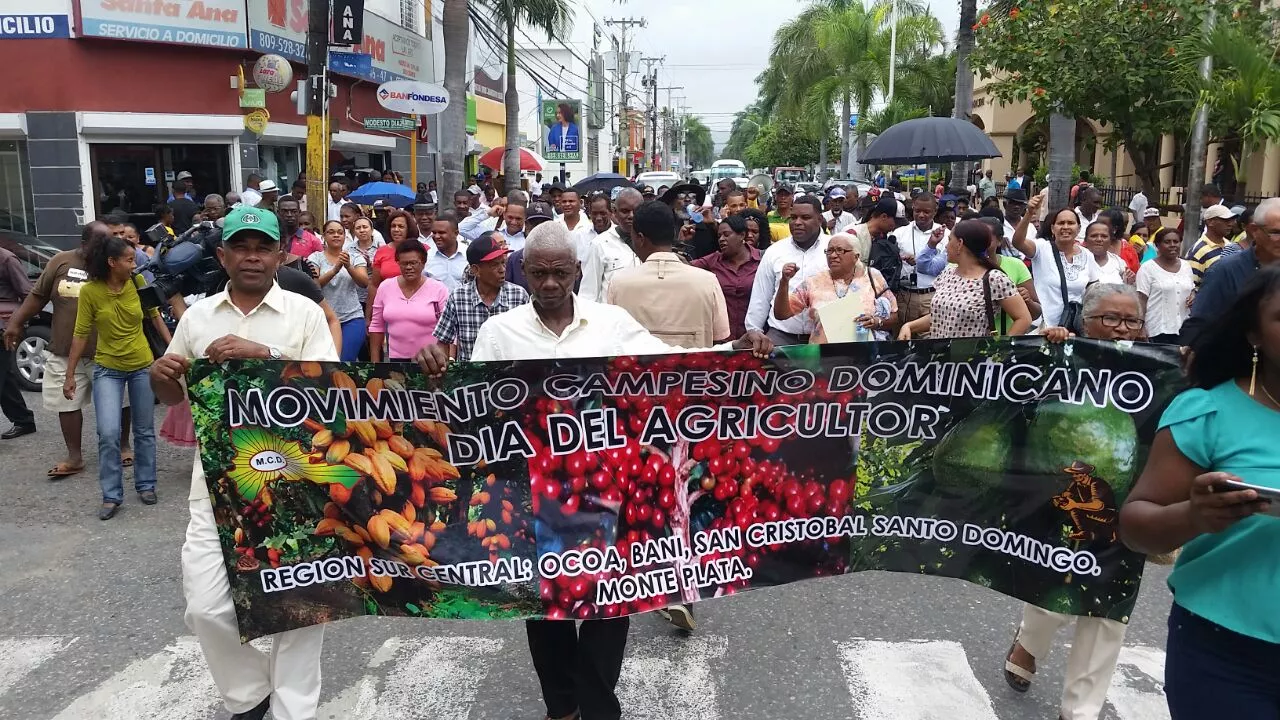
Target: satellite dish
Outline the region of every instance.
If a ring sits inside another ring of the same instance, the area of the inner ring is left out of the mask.
[[[760,173],[750,177],[748,181],[748,186],[757,188],[761,195],[768,195],[771,191],[774,185],[772,177],[764,173]]]

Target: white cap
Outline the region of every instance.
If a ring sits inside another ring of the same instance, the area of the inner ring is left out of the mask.
[[[1158,217],[1162,214],[1159,209],[1155,207],[1149,207],[1144,210],[1143,217],[1145,218]]]
[[[1238,215],[1226,206],[1220,205],[1214,205],[1204,210],[1203,219],[1207,220],[1212,219],[1233,219]]]
[[[278,188],[274,182],[268,179],[269,180],[262,180],[259,185],[258,191],[262,194],[275,191],[278,192]]]

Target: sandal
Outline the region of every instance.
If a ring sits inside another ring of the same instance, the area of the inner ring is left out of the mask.
[[[134,453],[131,449],[130,451],[122,451],[121,456],[121,463],[122,467],[129,467],[133,466],[135,457],[134,458]]]
[[[1016,638],[1006,656],[1004,671],[1004,677],[1008,685],[1014,690],[1020,693],[1024,693],[1028,691],[1035,674],[1035,670],[1029,670],[1015,663],[1011,659],[1015,649],[1019,646]]]
[[[48,471],[47,476],[56,479],[76,475],[84,470],[84,465],[74,466],[64,461],[58,463]]]

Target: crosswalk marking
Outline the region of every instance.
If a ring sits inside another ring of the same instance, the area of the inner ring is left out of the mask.
[[[1125,647],[1121,651],[1108,694],[1108,699],[1115,709],[1120,720],[1168,720],[1169,714],[1163,689],[1165,654],[1162,650],[1145,647]]]
[[[727,652],[727,637],[698,635],[691,637],[662,637],[634,644],[624,661],[617,692],[622,707],[626,709],[627,717],[637,720],[666,720],[674,717],[683,720],[715,720],[720,717],[717,702],[716,684],[710,662],[721,657]]]
[[[53,720],[115,720],[153,718],[169,720],[205,720],[221,702],[196,639],[182,636],[174,644],[151,656],[134,662],[99,685],[97,689],[79,698],[56,716]]]
[[[319,717],[335,720],[385,720],[430,717],[434,720],[466,720],[492,658],[500,652],[505,643],[494,639],[470,637],[434,637],[405,640],[394,636],[381,646],[370,663],[370,668],[382,668],[381,673],[367,673],[358,684],[343,691],[319,709]]]
[[[323,720],[467,720],[475,715],[480,693],[496,691],[490,669],[513,655],[523,661],[524,648],[496,638],[434,635],[393,637],[378,647],[349,687],[328,686],[318,717]],[[975,675],[962,644],[948,641],[895,641],[858,639],[833,642],[858,720],[997,720],[990,697]],[[618,689],[620,701],[633,720],[719,720],[739,716],[725,667],[737,661],[728,657],[730,636],[707,634],[688,637],[669,636],[635,641],[629,646]],[[69,702],[52,720],[209,720],[220,716],[221,703],[195,638],[181,637],[159,652],[128,664],[85,694]],[[1162,649],[1129,645],[1122,650],[1107,696],[1116,720],[1169,720],[1162,682],[1165,657]],[[41,666],[55,661],[78,642],[73,636],[0,637],[0,702],[7,693],[41,691]],[[97,663],[94,658],[77,657],[80,662]]]
[[[959,643],[947,641],[895,642],[871,640],[836,643],[849,688],[862,720],[934,720],[941,717],[950,720],[997,720],[990,698],[973,673],[964,649]]]
[[[9,639],[0,639],[0,696],[4,695],[27,675],[41,665],[72,645],[77,639],[57,636],[35,636]]]

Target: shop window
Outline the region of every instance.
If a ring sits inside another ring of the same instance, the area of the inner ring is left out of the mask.
[[[260,175],[271,180],[282,189],[282,193],[290,190],[294,181],[300,176],[302,170],[299,148],[295,146],[282,146],[259,144]]]
[[[230,166],[228,145],[168,145],[99,143],[89,146],[94,185],[96,189],[95,214],[100,217],[118,210],[128,214],[132,222],[142,227],[155,223],[155,207],[171,198],[171,183],[178,173],[186,171],[193,175],[194,200],[199,204],[209,192],[224,195],[229,191]]]
[[[25,148],[25,142],[10,140],[0,140],[0,229],[35,236],[35,228],[33,208]]]

